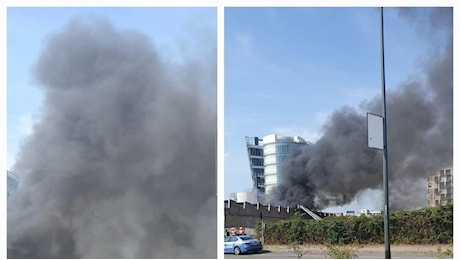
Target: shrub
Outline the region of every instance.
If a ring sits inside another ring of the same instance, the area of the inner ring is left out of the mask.
[[[360,244],[373,243],[384,243],[384,229],[383,216],[365,216],[353,217],[349,216],[333,217],[332,216],[324,218],[320,221],[303,219],[304,215],[296,212],[292,219],[270,223],[266,223],[264,236],[266,244],[288,244],[295,243],[322,244],[326,243],[339,245],[356,243]],[[436,243],[445,244],[453,242],[453,207],[450,203],[449,205],[434,207],[411,211],[398,211],[390,214],[390,238],[392,243],[415,244],[431,244]],[[258,225],[257,234],[261,231]]]
[[[357,251],[358,249],[362,247],[363,246],[355,245],[335,245],[328,243],[326,243],[327,250],[326,255],[326,257],[330,258],[341,259],[347,259],[358,258]]]

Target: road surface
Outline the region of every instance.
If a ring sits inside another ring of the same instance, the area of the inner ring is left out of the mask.
[[[438,258],[436,254],[439,246],[443,252],[450,247],[447,245],[391,245],[391,257],[395,259],[415,259]],[[225,254],[225,258],[230,259],[297,259],[297,256],[292,249],[287,246],[265,246],[263,251],[259,253],[253,254],[236,255],[230,254]],[[385,259],[385,252],[384,245],[373,245],[371,246],[364,246],[356,251],[358,258],[371,259]],[[314,259],[331,258],[326,256],[327,250],[326,246],[320,245],[310,245],[303,248],[303,250],[307,252],[303,254],[302,259]]]

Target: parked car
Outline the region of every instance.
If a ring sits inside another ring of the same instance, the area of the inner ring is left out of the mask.
[[[227,236],[224,241],[224,253],[233,253],[237,255],[244,253],[255,252],[261,251],[263,247],[260,241],[251,236],[247,235],[237,235],[233,236]]]

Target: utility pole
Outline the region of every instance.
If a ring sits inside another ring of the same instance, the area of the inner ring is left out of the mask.
[[[385,250],[385,258],[390,260],[391,256],[390,250],[389,213],[389,205],[388,182],[388,166],[387,153],[388,149],[387,140],[387,127],[386,104],[385,77],[384,47],[384,34],[383,11],[383,7],[380,8],[381,24],[381,60],[382,62],[381,66],[382,80],[382,106],[383,128],[383,175],[384,197],[384,228]]]
[[[260,242],[261,240],[262,245],[264,245],[264,240],[265,224],[263,218],[263,213],[261,212],[259,213],[259,217],[261,220],[261,237]]]

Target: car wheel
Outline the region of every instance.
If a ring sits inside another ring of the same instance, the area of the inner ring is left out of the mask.
[[[240,248],[239,247],[235,247],[234,249],[234,253],[235,255],[239,255],[241,252]]]

